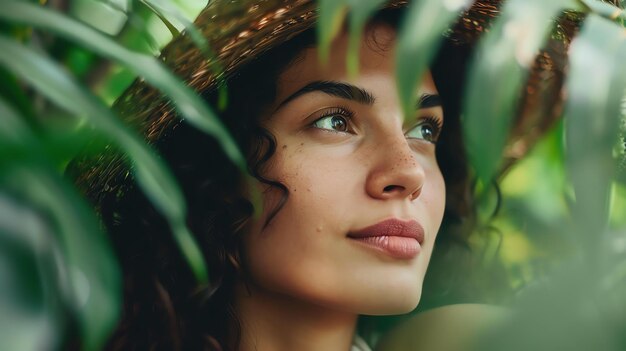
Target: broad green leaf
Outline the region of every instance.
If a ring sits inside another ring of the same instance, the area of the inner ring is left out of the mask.
[[[66,265],[50,225],[39,211],[10,196],[4,191],[0,191],[0,292],[0,349],[5,350],[38,351],[59,349],[64,315],[62,307],[65,299],[61,294],[71,291],[64,283],[63,275],[67,276]]]
[[[347,12],[349,0],[320,0],[318,7],[319,19],[317,25],[317,30],[319,54],[320,60],[324,63],[328,62],[329,50],[333,38],[337,35],[340,30]]]
[[[0,68],[0,89],[0,97],[4,97],[6,100],[11,101],[15,108],[21,111],[25,118],[29,121],[34,121],[34,113],[31,102],[27,96],[25,95],[14,76],[13,76],[4,70]]]
[[[14,109],[9,105],[0,96],[0,114],[2,121],[0,124],[0,138],[6,142],[9,142],[19,144],[27,144],[31,145],[37,141],[31,131],[30,128]]]
[[[97,143],[99,136],[85,128],[60,131],[55,130],[44,122],[37,130],[32,130],[23,117],[13,107],[0,97],[0,115],[2,119],[0,126],[0,139],[4,142],[0,150],[0,164],[18,163],[22,158],[27,159],[35,157],[42,161],[49,162],[61,171],[67,162],[76,156],[77,150],[88,144],[92,145]]]
[[[119,45],[111,39],[86,25],[71,19],[57,12],[48,10],[39,6],[12,0],[0,2],[0,18],[10,21],[31,25],[35,27],[52,31],[87,48],[103,56],[118,62],[129,68],[170,97],[178,110],[192,125],[216,138],[230,159],[239,166],[242,171],[246,169],[245,164],[245,159],[227,130],[215,115],[195,92],[178,79],[156,58],[130,51]]]
[[[4,185],[27,200],[28,203],[50,214],[58,229],[58,240],[66,267],[59,267],[62,272],[56,272],[60,284],[67,278],[69,288],[47,286],[62,293],[66,303],[76,311],[81,322],[85,350],[97,350],[103,345],[118,320],[121,301],[121,283],[119,271],[115,258],[105,236],[101,231],[97,221],[77,192],[58,175],[57,171],[37,163],[32,163],[14,167],[3,176]],[[45,241],[36,243],[46,247],[35,254],[42,254],[54,244],[45,245]],[[40,272],[45,280],[55,272]]]
[[[416,88],[418,87],[425,72],[438,51],[444,32],[459,15],[462,10],[470,5],[472,1],[466,0],[451,0],[447,1],[435,0],[412,1],[400,27],[396,58],[397,62],[397,68],[396,72],[399,97],[404,117],[414,114],[417,99]]]
[[[616,167],[612,154],[614,144],[618,136],[621,111],[621,104],[626,92],[626,68],[623,63],[626,62],[626,33],[623,28],[595,14],[590,14],[584,24],[580,34],[571,45],[569,74],[566,82],[567,100],[565,108],[566,128],[566,159],[569,177],[572,181],[576,196],[575,219],[580,240],[585,244],[585,252],[597,253],[593,248],[599,244],[607,226],[611,181]]]
[[[490,183],[500,164],[503,152],[509,133],[511,122],[518,108],[519,99],[529,71],[539,50],[549,36],[554,24],[553,20],[569,2],[568,0],[553,0],[548,2],[541,0],[512,0],[505,3],[501,14],[490,31],[480,43],[472,63],[466,88],[464,104],[463,129],[470,161],[478,176],[484,184]]]
[[[7,38],[0,36],[0,45],[5,49],[0,52],[0,63],[25,80],[58,105],[78,116],[84,116],[99,130],[120,145],[133,161],[133,170],[141,187],[154,204],[168,220],[184,255],[199,280],[205,282],[208,278],[207,270],[197,245],[188,245],[195,240],[189,236],[188,232],[180,229],[186,218],[186,208],[182,193],[165,166],[139,138],[132,134],[123,126],[118,117],[94,96],[88,93],[59,67],[36,52],[21,45]]]
[[[12,316],[27,323],[21,327],[35,335],[43,333],[39,338],[26,339],[15,334],[12,342],[28,347],[28,339],[41,343],[33,349],[41,349],[46,345],[52,349],[56,339],[52,331],[60,321],[61,298],[78,313],[83,325],[84,340],[88,349],[96,349],[100,347],[117,321],[119,310],[120,285],[118,268],[110,248],[96,221],[73,189],[64,182],[49,161],[48,150],[44,148],[20,117],[6,102],[0,99],[0,115],[3,119],[0,129],[0,164],[0,185],[25,198],[26,202],[34,207],[51,214],[59,229],[56,239],[50,231],[36,230],[41,227],[15,216],[0,216],[0,231],[6,235],[18,229],[26,246],[26,256],[32,256],[38,264],[38,275],[32,278],[40,277],[43,310],[31,316],[24,315],[24,307],[15,306],[4,317]],[[63,286],[63,277],[69,277],[69,286]],[[64,248],[60,251],[57,242]],[[6,151],[13,155],[2,155]]]

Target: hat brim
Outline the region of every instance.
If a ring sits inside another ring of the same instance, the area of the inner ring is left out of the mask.
[[[189,86],[200,93],[215,89],[222,82],[226,81],[246,63],[300,33],[314,27],[318,19],[317,2],[305,0],[273,0],[256,2],[215,0],[209,3],[194,22],[213,50],[213,57],[208,57],[193,41],[189,35],[183,34],[175,38],[163,49],[160,59]],[[569,36],[564,34],[560,47],[539,56],[530,76],[528,89],[511,137],[513,148],[509,148],[510,161],[523,156],[534,142],[555,120],[555,111],[545,111],[546,106],[555,106],[562,81],[562,71],[554,59],[554,55],[564,55]],[[115,106],[127,124],[143,135],[148,143],[153,144],[171,133],[181,121],[173,106],[160,91],[137,78],[116,102]],[[113,147],[96,157],[78,158],[72,166],[77,184],[96,205],[103,193],[118,192],[120,186],[130,174],[121,154],[110,151]],[[448,43],[467,48],[473,47],[482,33],[489,30],[492,20],[499,14],[500,0],[483,0],[476,2],[464,13],[447,35]],[[469,53],[465,52],[464,57],[453,57],[450,66],[463,67],[451,89],[456,89],[459,100],[463,82],[463,74]],[[389,1],[385,6],[396,8],[407,7],[408,1]],[[545,103],[546,95],[534,94],[539,91],[546,91],[546,86],[550,92],[548,99],[552,100],[550,104]]]

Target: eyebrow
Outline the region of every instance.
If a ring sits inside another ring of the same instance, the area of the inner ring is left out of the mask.
[[[333,96],[349,100],[355,101],[362,104],[369,105],[373,105],[375,101],[374,95],[364,89],[358,87],[354,85],[347,83],[332,81],[315,81],[308,84],[289,96],[279,104],[278,109],[298,97],[308,93],[319,91],[327,94]]]
[[[440,96],[441,95],[424,93],[420,97],[417,102],[416,110],[417,109],[421,109],[435,107],[442,106],[442,100]]]
[[[332,81],[315,81],[306,85],[292,94],[281,102],[276,109],[277,110],[291,101],[305,94],[318,91],[333,96],[349,100],[355,101],[362,104],[369,105],[373,105],[376,99],[372,93],[364,89],[348,83]],[[418,99],[416,109],[420,109],[433,107],[442,106],[442,102],[440,96],[436,94],[423,93]]]

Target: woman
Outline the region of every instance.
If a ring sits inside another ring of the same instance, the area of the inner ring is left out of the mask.
[[[97,206],[111,236],[123,268],[125,280],[125,305],[121,323],[109,342],[108,349],[253,350],[343,350],[368,348],[355,334],[358,316],[403,314],[414,310],[420,299],[425,272],[443,219],[447,238],[463,241],[472,221],[469,179],[459,130],[458,107],[458,64],[451,66],[451,52],[464,49],[447,44],[432,69],[424,77],[415,95],[419,102],[414,114],[403,119],[398,101],[395,80],[396,27],[404,2],[395,2],[368,23],[359,48],[359,73],[352,78],[345,68],[348,35],[344,29],[332,42],[327,64],[321,63],[315,41],[315,3],[261,3],[250,6],[215,0],[197,19],[216,50],[218,62],[205,61],[186,37],[178,38],[164,50],[163,60],[211,103],[217,103],[217,85],[225,78],[230,102],[219,115],[248,157],[248,168],[257,181],[251,184],[225,156],[215,141],[178,119],[157,93],[138,80],[118,102],[117,107],[157,148],[177,176],[187,198],[189,213],[188,223],[199,242],[211,271],[211,287],[199,289],[174,243],[163,219],[120,168],[117,158],[98,166],[78,179]],[[254,217],[250,194],[258,190],[263,196],[261,216]],[[91,167],[88,160],[77,163],[78,169]],[[225,72],[222,78],[212,72],[219,66]]]

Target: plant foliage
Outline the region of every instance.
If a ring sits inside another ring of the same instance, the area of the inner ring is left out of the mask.
[[[109,103],[135,75],[161,90],[191,124],[219,141],[225,153],[245,172],[245,160],[235,143],[207,104],[153,56],[159,27],[172,35],[190,35],[206,56],[214,55],[184,9],[189,3],[166,0],[109,1],[81,0],[46,2],[2,0],[0,8],[0,238],[0,350],[52,350],[60,348],[73,325],[78,325],[84,350],[99,350],[118,320],[121,301],[120,273],[114,255],[94,213],[63,175],[64,166],[95,138],[119,147],[128,158],[137,181],[153,204],[167,219],[181,251],[200,283],[207,281],[209,269],[185,223],[185,201],[174,177],[148,144],[119,120]],[[626,215],[626,159],[624,154],[626,71],[626,14],[623,1],[575,0],[505,0],[499,18],[481,40],[468,74],[463,109],[464,136],[474,173],[483,184],[490,184],[498,175],[510,130],[532,64],[555,30],[553,18],[577,12],[582,25],[570,49],[561,126],[554,129],[540,145],[548,153],[530,158],[556,170],[550,176],[559,187],[550,189],[557,199],[549,210],[563,208],[544,218],[546,211],[533,211],[538,201],[551,201],[544,195],[527,195],[502,223],[514,232],[525,226],[524,241],[533,244],[550,237],[556,241],[546,247],[567,246],[566,254],[542,261],[547,267],[529,278],[538,285],[516,299],[518,315],[481,346],[487,349],[521,349],[621,350],[626,348]],[[468,0],[413,0],[399,31],[398,92],[404,111],[412,110],[417,83],[435,56],[444,32],[472,2]],[[350,49],[346,64],[352,74],[358,72],[358,45],[363,27],[383,0],[320,0],[318,33],[321,59],[327,58],[330,42],[346,20],[350,33]],[[99,15],[115,13],[122,25],[112,36],[82,21],[80,8],[97,2]],[[539,181],[522,168],[511,172],[517,184]],[[542,236],[529,229],[538,228],[552,234]],[[220,105],[227,102],[222,93]]]

